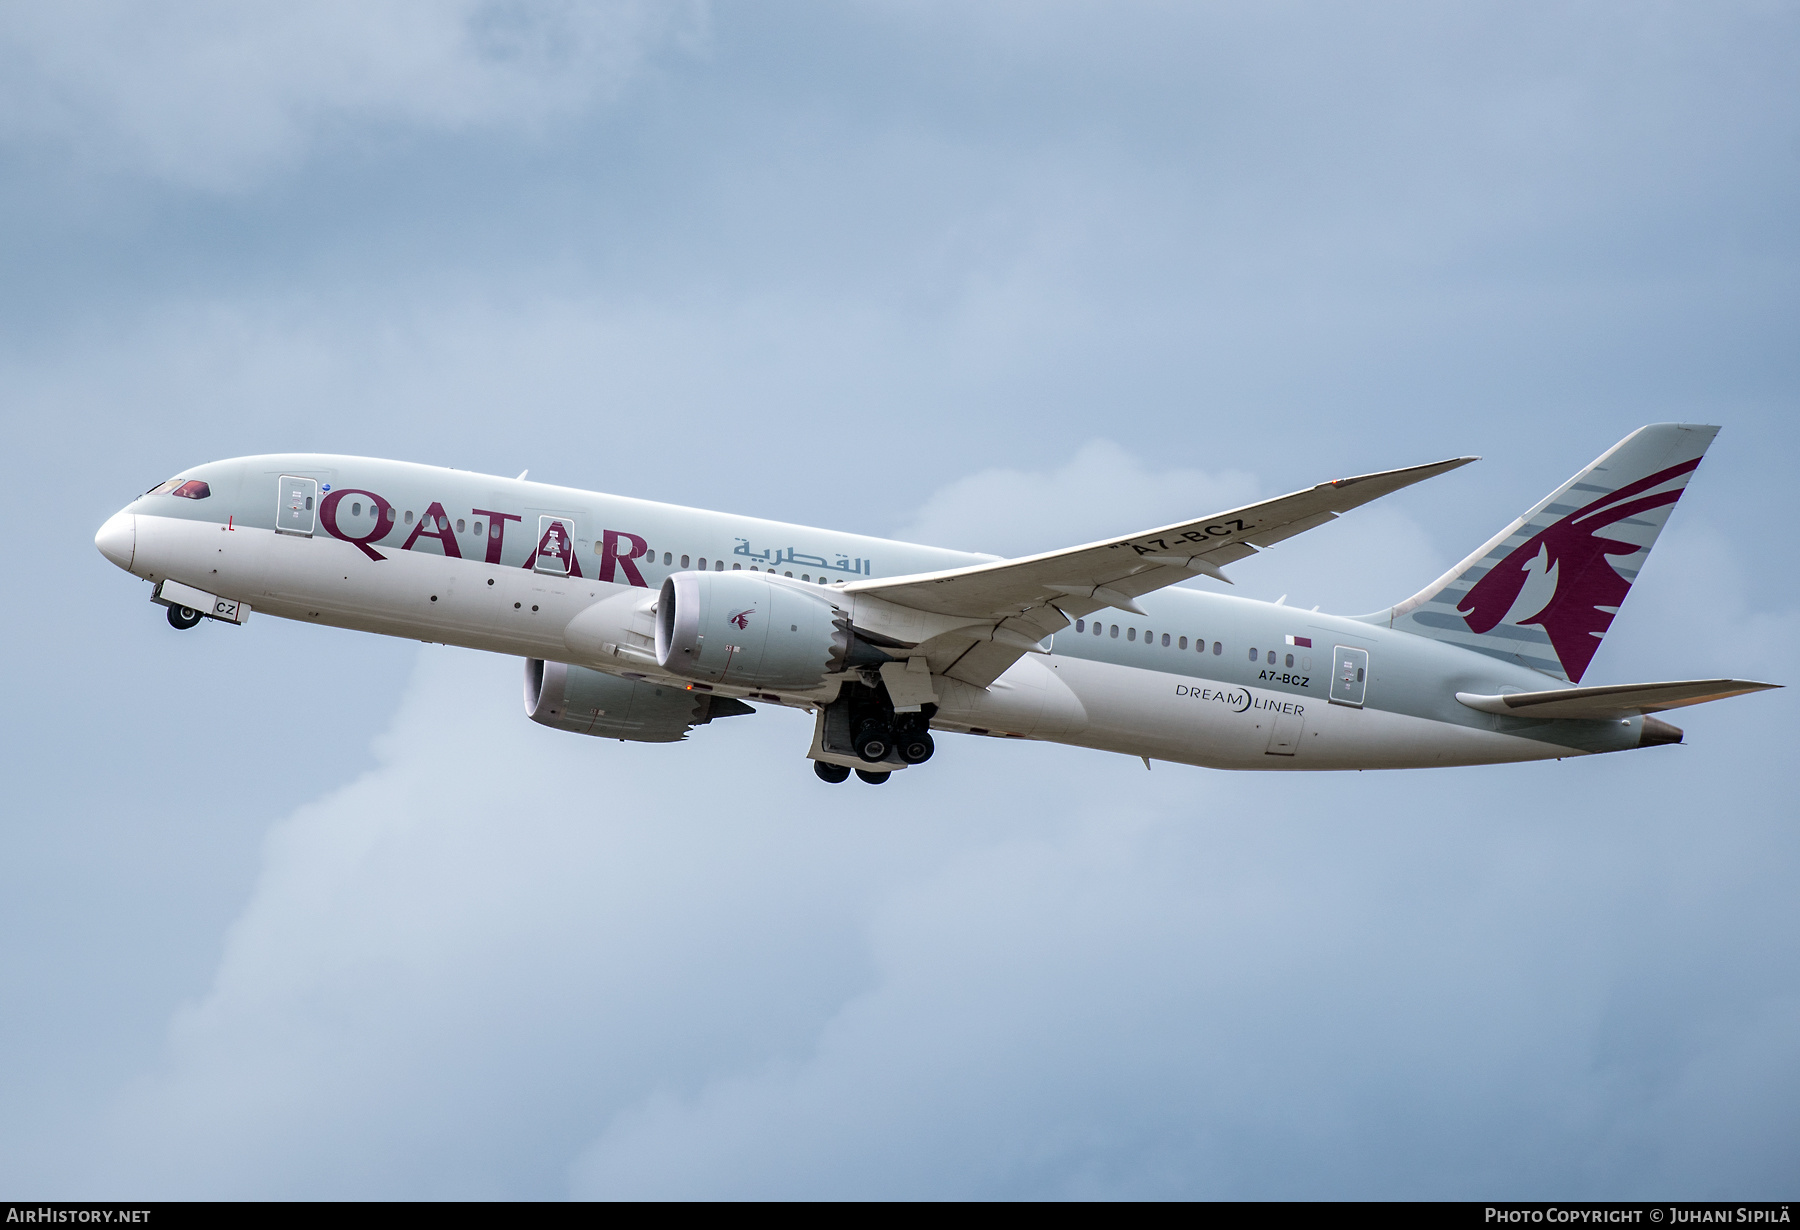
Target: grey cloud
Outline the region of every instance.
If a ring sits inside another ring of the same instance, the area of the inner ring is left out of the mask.
[[[303,157],[320,132],[350,122],[396,123],[434,129],[528,127],[615,94],[645,53],[684,13],[636,3],[519,5],[463,0],[456,3],[222,4],[198,1],[149,9],[101,2],[9,7],[0,23],[0,56],[10,67],[4,92],[5,136],[63,150],[99,169],[121,168],[208,190],[240,190]]]
[[[1799,569],[1784,530],[1795,455],[1795,15],[1777,7],[765,5],[689,10],[482,6],[290,11],[188,7],[148,32],[110,8],[12,9],[0,22],[0,434],[14,463],[0,506],[19,559],[5,630],[0,887],[0,1176],[63,1195],[732,1193],[1756,1195],[1791,1187],[1795,1125],[1792,703],[1784,691],[1690,711],[1688,747],[1505,770],[1240,778],[1039,746],[950,739],[924,774],[835,793],[806,776],[803,722],[778,714],[715,724],[679,748],[633,748],[540,731],[517,713],[517,664],[272,621],[179,635],[90,545],[95,525],[134,493],[201,459],[294,448],[373,453],[997,551],[1055,545],[1358,471],[1476,452],[1488,458],[1243,562],[1237,592],[1355,612],[1407,595],[1631,428],[1661,418],[1726,424],[1593,668],[1608,681],[1735,673],[1792,683]]]
[[[1800,1000],[1780,884],[1796,850],[1785,815],[1754,806],[1777,762],[1770,708],[1718,707],[1697,720],[1696,746],[1562,764],[1393,775],[1226,775],[1045,746],[952,739],[932,764],[879,789],[822,787],[804,772],[805,719],[777,713],[705,727],[683,746],[642,747],[545,732],[517,713],[515,662],[429,649],[369,773],[271,829],[259,879],[207,994],[175,1018],[165,1059],[121,1096],[85,1190],[221,1195],[538,1196],[1468,1196],[1497,1184],[1518,1195],[1773,1194],[1800,1122],[1767,1088],[1800,1080],[1785,1041]],[[1141,497],[1143,462],[1092,446],[1056,473],[1109,505]],[[958,501],[1010,501],[1022,476],[1000,471],[955,486]],[[1652,643],[1683,618],[1661,601],[1642,612]]]

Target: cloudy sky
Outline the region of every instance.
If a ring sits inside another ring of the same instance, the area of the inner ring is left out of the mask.
[[[948,739],[931,765],[877,789],[817,784],[804,761],[808,720],[782,711],[716,724],[676,747],[582,740],[525,721],[517,661],[266,620],[178,634],[90,541],[108,513],[183,466],[253,451],[375,453],[999,553],[1053,548],[1356,472],[1476,452],[1487,458],[1239,566],[1240,592],[1353,614],[1402,599],[1633,427],[1669,419],[1724,426],[1589,676],[1603,683],[1723,675],[1800,682],[1800,588],[1789,498],[1800,451],[1800,10],[1792,4],[959,4],[81,3],[0,6],[0,438],[15,469],[0,498],[12,541],[0,836],[0,1187],[8,1196],[1786,1197],[1800,1172],[1800,847],[1788,692],[1687,711],[1689,745],[1565,763],[1391,774],[1237,776],[1048,746]]]

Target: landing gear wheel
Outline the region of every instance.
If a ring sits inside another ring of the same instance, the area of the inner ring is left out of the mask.
[[[891,772],[874,772],[862,769],[855,770],[856,776],[864,782],[873,785],[878,785],[886,783],[891,775]]]
[[[190,608],[171,605],[166,608],[168,621],[170,625],[179,630],[191,629],[200,623],[203,616]]]
[[[899,738],[898,750],[902,760],[909,765],[919,765],[930,759],[936,749],[930,734],[923,731],[906,733]]]
[[[814,761],[814,767],[816,776],[823,781],[830,784],[840,784],[846,781],[850,775],[851,770],[845,766],[819,761]]]
[[[854,749],[860,758],[871,763],[878,763],[885,759],[893,744],[891,731],[885,724],[878,721],[867,721],[860,727],[853,742]]]

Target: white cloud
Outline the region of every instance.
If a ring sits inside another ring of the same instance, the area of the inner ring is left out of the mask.
[[[1034,472],[1000,468],[981,471],[937,489],[896,536],[909,541],[1012,556],[1097,540],[1241,505],[1257,498],[1259,485],[1250,474],[1229,470],[1214,474],[1186,468],[1154,470],[1110,440],[1100,439],[1083,444],[1069,461],[1053,470]]]
[[[157,5],[75,0],[61,5],[8,5],[0,15],[0,108],[6,137],[49,142],[86,162],[143,171],[176,183],[218,190],[238,188],[302,156],[320,130],[345,119],[443,130],[532,125],[615,92],[636,67],[649,42],[689,17],[683,8],[617,0],[599,4],[517,4],[486,0],[401,0],[382,4],[188,1]]]
[[[1270,494],[1254,476],[1239,470],[1208,472],[1184,467],[1161,468],[1104,438],[1083,444],[1066,463],[1046,471],[993,468],[955,481],[932,493],[918,513],[895,534],[902,539],[1011,556],[1068,546],[1232,509]],[[1342,522],[1310,532],[1227,569],[1239,594],[1271,600],[1285,593],[1295,606],[1321,604],[1335,613],[1358,614],[1398,602],[1438,575],[1445,555],[1412,516],[1385,503],[1352,511]],[[1340,477],[1321,473],[1293,486]],[[1216,581],[1195,581],[1196,586],[1218,589]]]

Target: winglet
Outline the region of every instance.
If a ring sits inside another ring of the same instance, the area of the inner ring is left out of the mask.
[[[1339,488],[1348,487],[1374,479],[1412,475],[1403,483],[1396,486],[1395,490],[1483,459],[1478,455],[1469,455],[1414,467],[1354,476],[1333,481],[1326,485]]]

